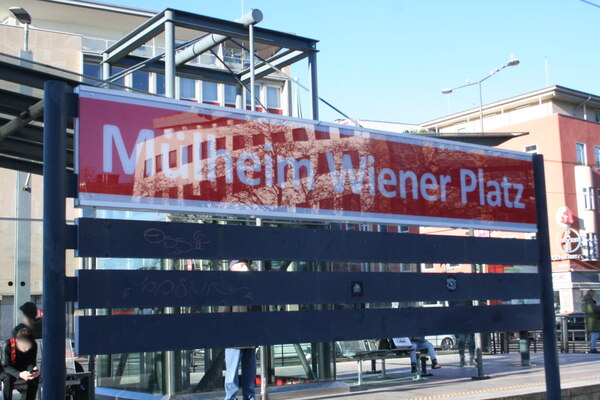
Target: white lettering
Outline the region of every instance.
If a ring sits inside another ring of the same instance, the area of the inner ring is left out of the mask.
[[[367,161],[367,157],[360,157],[359,165],[359,169],[355,174],[354,171],[353,164],[350,155],[344,153],[342,160],[342,166],[341,171],[337,172],[335,166],[335,162],[333,153],[327,151],[326,155],[331,176],[335,192],[342,193],[344,189],[347,176],[350,183],[352,192],[355,194],[361,194]]]
[[[378,175],[378,189],[380,193],[384,196],[389,198],[397,196],[397,192],[394,190],[390,191],[386,189],[386,185],[396,186],[397,182],[395,173],[391,169],[387,168],[383,168]]]
[[[292,169],[293,179],[293,188],[300,188],[300,168],[304,167],[307,173],[308,185],[308,190],[313,190],[314,186],[313,166],[309,159],[305,159],[297,160],[291,157],[287,158],[278,157],[277,174],[278,185],[283,188],[286,178],[286,166]]]
[[[476,174],[472,171],[468,169],[460,169],[461,202],[466,204],[468,201],[467,197],[467,193],[472,192],[476,189],[477,183],[477,179]],[[470,179],[470,183],[467,185],[467,178]]]
[[[151,176],[155,174],[155,157],[153,141],[154,137],[154,131],[149,129],[141,129],[138,134],[134,147],[130,154],[127,152],[122,135],[118,127],[114,125],[104,125],[103,130],[103,171],[109,173],[113,173],[113,142],[115,146],[124,172],[131,175],[135,173],[135,169],[142,151],[142,147],[145,146],[146,152],[146,157],[145,170],[147,176]]]
[[[216,139],[214,135],[207,135],[208,143],[208,181],[216,181],[216,170],[217,158],[221,157],[225,163],[225,179],[227,183],[233,183],[233,163],[232,158],[228,151],[224,149],[216,150]]]
[[[420,183],[420,188],[421,194],[424,199],[428,201],[437,201],[438,199],[437,194],[429,194],[429,190],[437,190],[438,186],[436,177],[430,173],[426,173],[421,176]]]
[[[517,190],[517,192],[514,199],[514,207],[516,208],[523,209],[525,208],[525,204],[521,202],[522,194],[523,194],[524,186],[521,184],[513,184],[513,188]]]
[[[500,186],[498,182],[492,180],[485,183],[488,188],[492,187],[494,189],[487,192],[487,202],[490,206],[494,207],[498,207],[502,206],[502,196]]]
[[[503,177],[501,185],[503,189],[504,193],[504,201],[505,205],[508,209],[513,207],[513,203],[510,201],[510,197],[509,190],[512,186],[512,184],[508,181],[507,177]]]
[[[417,177],[414,172],[410,170],[404,171],[399,171],[399,175],[400,197],[405,199],[407,194],[406,187],[406,183],[407,179],[410,179],[412,183],[412,189],[411,187],[412,195],[413,199],[418,199],[418,188]]]
[[[240,181],[245,184],[251,186],[255,186],[260,184],[260,178],[248,178],[245,172],[261,172],[261,167],[259,158],[255,153],[243,152],[239,157],[237,161],[237,174]],[[246,160],[250,160],[252,163],[247,165]]]

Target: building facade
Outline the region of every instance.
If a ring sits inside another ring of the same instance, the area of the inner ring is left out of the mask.
[[[595,95],[559,86],[553,86],[482,106],[484,133],[480,130],[479,108],[467,110],[423,123],[422,127],[428,130],[430,135],[451,136],[458,140],[484,141],[495,136],[495,146],[505,149],[543,154],[545,167],[556,309],[560,313],[581,312],[581,298],[587,289],[600,289],[600,270],[597,235],[600,199],[600,96]],[[429,265],[424,269],[432,271],[471,271],[472,266],[450,265]],[[453,234],[474,234],[480,236],[508,236],[503,232],[474,231],[453,232]],[[509,266],[510,271],[527,272],[532,267],[522,266]],[[507,266],[487,266],[489,272],[504,272]]]

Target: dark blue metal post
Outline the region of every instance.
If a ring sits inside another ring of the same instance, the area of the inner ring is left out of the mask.
[[[65,219],[66,183],[66,133],[68,102],[67,95],[71,89],[65,82],[47,81],[44,86],[44,161],[43,244],[43,304],[44,318],[43,331],[42,394],[43,400],[65,399],[65,341],[66,337],[65,275],[66,225]]]
[[[541,298],[543,318],[543,338],[547,396],[548,400],[561,400],[561,390],[555,319],[554,302],[552,278],[552,269],[550,249],[548,215],[543,155],[533,155],[537,224],[538,229],[537,238],[539,245],[539,258],[538,267],[541,284]]]

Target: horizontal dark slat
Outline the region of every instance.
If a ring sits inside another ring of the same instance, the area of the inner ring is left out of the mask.
[[[337,230],[296,228],[162,222],[89,219],[78,219],[79,231],[79,245],[78,256],[83,257],[151,258],[241,259],[360,262],[474,263],[535,265],[538,261],[536,240],[501,239],[449,236],[344,231]]]
[[[309,342],[324,342],[370,338],[385,338],[444,333],[481,332],[529,330],[541,328],[541,307],[537,305],[495,306],[434,308],[376,309],[325,311],[308,311],[290,312],[138,315],[101,316],[97,317],[76,317],[76,353],[80,355],[145,352],[188,349],[267,345]]]
[[[250,272],[246,273],[226,272],[123,270],[78,270],[78,308],[143,308],[179,306],[308,304],[349,304],[371,302],[451,301],[528,299],[539,298],[540,290],[539,276],[535,274],[451,274],[417,273],[301,272]],[[362,287],[363,296],[353,295],[352,288],[357,281]],[[448,279],[455,280],[456,290],[447,289]]]
[[[42,162],[35,162],[21,159],[17,159],[0,155],[0,168],[12,169],[31,173],[39,175],[43,175],[43,166]]]

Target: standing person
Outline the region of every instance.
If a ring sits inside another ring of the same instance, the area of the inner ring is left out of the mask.
[[[42,318],[38,318],[38,310],[36,305],[32,302],[26,302],[19,308],[23,314],[22,323],[18,324],[13,330],[12,335],[15,336],[18,331],[24,328],[30,329],[34,339],[42,339]]]
[[[245,347],[241,348],[229,348],[225,349],[225,361],[226,365],[225,386],[226,395],[225,400],[236,400],[239,388],[238,375],[238,370],[241,363],[241,381],[243,400],[256,400],[255,395],[256,361],[256,351],[254,347]],[[232,260],[228,269],[231,271],[244,272],[251,271],[250,266],[250,262],[246,260]],[[223,306],[219,308],[219,312],[247,312],[251,311],[250,306]]]
[[[460,367],[466,367],[465,354],[465,350],[468,345],[470,360],[470,365],[473,366],[475,365],[475,340],[474,333],[460,333],[455,335],[457,339],[460,361]],[[452,307],[463,306],[472,306],[472,301],[453,301],[448,304]]]
[[[466,367],[465,355],[465,351],[467,346],[469,351],[469,359],[470,357],[469,365],[474,366],[475,364],[474,357],[475,359],[475,339],[473,333],[462,333],[457,335],[458,348],[459,352],[460,362],[460,367]]]
[[[586,332],[590,334],[590,349],[589,353],[598,353],[597,346],[597,341],[600,336],[600,310],[595,299],[595,290],[588,290],[582,301],[582,307],[585,314],[585,326]]]
[[[2,364],[3,370],[0,375],[0,379],[3,384],[3,400],[12,400],[12,393],[15,388],[22,394],[21,400],[35,400],[39,383],[39,379],[40,373],[36,366],[37,350],[37,345],[32,335],[31,331],[27,328],[23,328],[18,331],[15,336],[5,342],[2,354]]]

